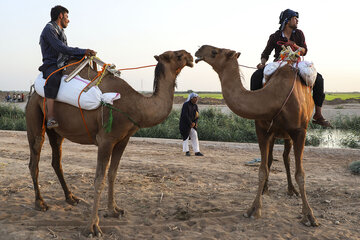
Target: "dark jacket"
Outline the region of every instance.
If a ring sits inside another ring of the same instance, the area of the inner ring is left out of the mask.
[[[182,108],[179,125],[179,129],[182,136],[183,140],[186,140],[189,136],[191,128],[191,125],[193,122],[196,123],[198,122],[198,118],[196,118],[196,116],[198,112],[198,108],[197,104],[193,104],[190,99],[190,101],[184,103]],[[194,128],[196,131],[196,126]]]
[[[269,58],[269,56],[275,48],[275,52],[274,56],[276,62],[277,61],[279,57],[281,50],[282,50],[281,45],[276,44],[278,41],[287,42],[288,40],[286,37],[282,36],[282,31],[278,30],[275,33],[271,34],[267,43],[267,45],[261,55],[261,58],[265,58],[267,61]],[[305,48],[305,52],[305,56],[307,52],[307,46],[305,41],[305,37],[302,31],[298,29],[295,29],[292,33],[290,38],[290,42],[291,41],[295,42],[298,46]]]
[[[79,57],[85,55],[86,49],[75,48],[67,46],[67,40],[64,31],[57,26],[55,22],[49,22],[44,28],[40,36],[40,41],[39,43],[41,48],[43,65],[38,69],[43,72],[48,66],[53,65],[58,65],[59,68],[64,65],[64,60],[63,62],[65,56],[77,56]]]

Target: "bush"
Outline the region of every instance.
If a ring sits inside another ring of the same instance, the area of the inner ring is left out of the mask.
[[[3,130],[14,130],[25,131],[26,129],[25,112],[20,109],[13,106],[0,105],[0,129]]]
[[[349,167],[350,171],[355,174],[360,174],[360,161],[355,161],[351,163],[350,162]]]

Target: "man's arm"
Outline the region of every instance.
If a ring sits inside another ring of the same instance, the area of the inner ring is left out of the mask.
[[[266,46],[264,50],[261,55],[261,64],[260,62],[257,66],[258,69],[262,69],[264,68],[266,63],[269,58],[270,55],[274,48],[274,34],[271,34],[269,38]]]

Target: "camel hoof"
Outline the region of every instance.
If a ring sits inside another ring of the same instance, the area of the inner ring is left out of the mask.
[[[92,224],[89,226],[85,228],[87,229],[84,229],[83,234],[86,237],[91,238],[96,237],[100,237],[104,234],[103,233],[99,226],[97,225],[99,224]]]
[[[292,196],[295,194],[297,196],[299,196],[299,192],[294,188],[296,187],[291,187],[293,188],[288,188],[288,190],[287,195]]]
[[[312,226],[314,227],[318,227],[319,225],[319,224],[316,219],[312,214],[309,214],[305,216],[304,215],[301,221],[301,223],[308,227]]]
[[[124,210],[117,207],[115,207],[112,211],[108,211],[108,212],[104,214],[104,217],[108,217],[119,218],[121,215],[121,217],[124,216],[125,212]]]
[[[250,218],[253,219],[261,217],[261,210],[259,208],[251,207],[245,214],[244,212],[244,217]]]
[[[74,206],[76,206],[80,201],[80,199],[76,197],[72,194],[68,194],[70,195],[66,198],[66,202],[71,205]]]
[[[35,203],[35,208],[36,210],[45,212],[46,211],[49,209],[48,205],[42,200],[36,200]]]

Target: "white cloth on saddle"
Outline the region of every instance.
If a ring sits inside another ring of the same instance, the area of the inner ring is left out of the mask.
[[[308,61],[300,61],[299,63],[295,63],[294,62],[293,67],[298,67],[300,76],[302,77],[306,84],[308,86],[312,87],[314,84],[316,79],[317,73],[313,63]],[[271,62],[266,65],[264,69],[264,75],[263,84],[265,84],[265,82],[269,80],[272,75],[277,69],[282,67],[286,65],[288,63],[284,62]]]
[[[64,75],[61,80],[61,83],[59,89],[58,94],[55,100],[57,101],[66,103],[79,108],[78,101],[78,97],[81,92],[90,82],[90,81],[82,78],[78,75],[74,77],[71,81],[67,82],[63,81],[68,75]],[[92,110],[96,109],[101,105],[101,101],[112,105],[114,100],[120,99],[120,93],[108,92],[110,93],[102,93],[98,86],[92,86],[88,91],[81,94],[80,101],[80,108],[87,110]],[[41,71],[35,81],[35,90],[40,96],[44,97],[44,90],[45,80]]]

